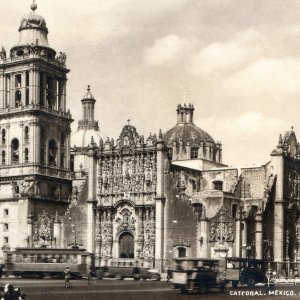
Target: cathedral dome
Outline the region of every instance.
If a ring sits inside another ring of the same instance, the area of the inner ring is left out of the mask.
[[[190,146],[197,146],[199,147],[201,143],[207,144],[208,142],[214,146],[216,144],[213,138],[206,132],[200,128],[193,124],[193,114],[194,108],[191,104],[187,106],[185,105],[178,105],[177,112],[177,124],[172,128],[163,134],[163,138],[165,142],[168,147],[173,147],[175,141],[177,143],[181,140],[185,145],[188,141],[190,144]]]
[[[181,123],[183,124],[178,124],[176,125],[165,133],[164,132],[163,138],[167,146],[172,147],[173,147],[174,142],[179,142],[181,139],[184,144],[185,144],[189,141],[191,146],[200,146],[201,142],[205,143],[203,144],[210,143],[215,144],[215,142],[211,136],[206,132],[195,125],[193,124],[187,124]]]

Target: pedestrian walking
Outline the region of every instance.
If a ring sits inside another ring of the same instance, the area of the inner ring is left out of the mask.
[[[92,272],[92,268],[90,268],[92,267],[88,268],[87,273],[87,280],[89,286],[91,283]]]
[[[68,288],[70,285],[70,277],[71,273],[70,275],[70,270],[68,266],[67,265],[64,271],[65,281],[65,288]]]
[[[167,282],[169,282],[169,281],[172,277],[172,268],[169,266],[167,270]]]

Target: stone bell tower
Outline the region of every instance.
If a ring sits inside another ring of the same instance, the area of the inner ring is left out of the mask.
[[[66,86],[68,70],[65,65],[66,56],[63,52],[57,55],[56,51],[49,46],[47,37],[48,29],[44,18],[36,13],[37,5],[32,3],[30,12],[23,16],[19,29],[19,41],[10,51],[7,55],[3,46],[0,55],[0,214],[5,225],[3,230],[0,229],[0,249],[4,246],[11,249],[20,246],[30,246],[34,245],[32,230],[34,224],[46,210],[49,214],[54,215],[56,211],[63,213],[69,198],[72,185],[70,167],[70,125],[72,121],[70,112],[66,110]]]

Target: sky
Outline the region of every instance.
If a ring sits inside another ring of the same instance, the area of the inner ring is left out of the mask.
[[[95,114],[102,132],[107,136],[117,139],[128,118],[137,129],[138,133],[148,137],[150,133],[158,133],[159,129],[165,132],[176,124],[176,108],[179,103],[194,103],[194,123],[207,132],[217,141],[221,141],[223,146],[223,163],[233,166],[264,164],[270,160],[270,153],[277,145],[279,134],[283,134],[293,127],[300,140],[300,1],[294,0],[104,0],[36,0],[38,7],[36,12],[45,18],[49,32],[48,38],[51,48],[67,53],[67,66],[71,71],[68,76],[67,103],[75,120],[71,131],[76,131],[78,121],[81,117],[81,100],[89,83],[96,100]],[[8,49],[17,44],[21,17],[30,10],[31,0],[0,1],[0,45]]]

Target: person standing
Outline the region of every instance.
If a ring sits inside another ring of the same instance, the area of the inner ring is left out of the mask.
[[[172,270],[170,266],[169,266],[167,270],[167,282],[169,282],[169,281],[172,277]]]
[[[65,280],[65,288],[68,288],[70,284],[70,277],[71,273],[70,275],[70,270],[68,266],[67,265],[64,272]]]

